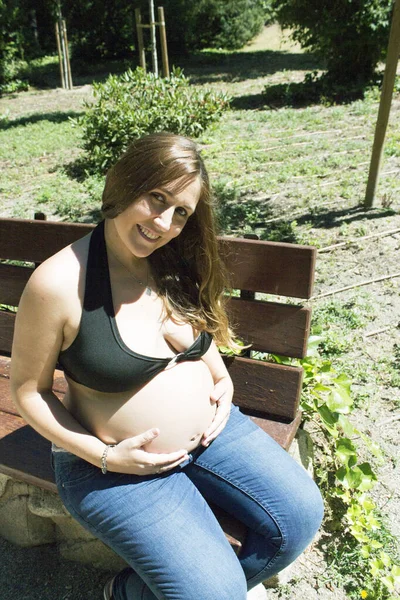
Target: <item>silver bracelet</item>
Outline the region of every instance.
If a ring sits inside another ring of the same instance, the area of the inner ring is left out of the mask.
[[[109,449],[115,447],[116,445],[117,444],[113,444],[109,445],[105,445],[105,446],[101,459],[101,468],[102,474],[106,474],[108,470],[107,467],[107,457]]]

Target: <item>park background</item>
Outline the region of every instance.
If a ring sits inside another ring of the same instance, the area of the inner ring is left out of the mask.
[[[368,598],[385,599],[398,597],[398,589],[389,586],[398,579],[398,544],[400,518],[398,428],[400,397],[399,273],[400,207],[400,83],[396,81],[379,182],[374,207],[368,210],[363,205],[379,101],[390,18],[382,29],[381,51],[371,76],[357,82],[345,72],[343,81],[322,81],[330,59],[315,51],[306,50],[276,23],[269,23],[254,39],[237,49],[239,34],[204,48],[191,47],[194,39],[182,43],[182,33],[171,37],[170,64],[182,68],[191,91],[209,90],[230,106],[198,134],[218,202],[221,233],[238,236],[255,232],[261,239],[316,245],[319,251],[313,305],[313,347],[306,368],[304,396],[305,426],[313,438],[315,450],[315,476],[325,492],[327,515],[321,535],[296,564],[291,582],[268,592],[270,598]],[[0,100],[0,215],[11,218],[32,218],[35,211],[44,211],[51,220],[97,221],[103,174],[91,167],[85,156],[81,119],[94,101],[93,83],[106,82],[110,73],[120,74],[138,65],[134,34],[129,52],[117,47],[97,47],[94,35],[80,45],[71,35],[73,90],[61,90],[53,30],[43,42],[43,47],[19,52],[17,40],[3,48],[2,96]],[[1,539],[0,584],[2,599],[99,599],[106,574],[95,569],[61,560],[53,546],[19,550]],[[316,380],[329,389],[332,414],[345,415],[357,430],[345,435],[334,425],[331,435],[314,403],[325,406],[314,389]],[[366,477],[349,481],[358,464]],[[102,20],[100,38],[112,25]],[[215,30],[203,43],[217,40]],[[169,16],[165,1],[168,39]],[[348,461],[356,455],[356,466]],[[353,514],[347,511],[353,501]]]

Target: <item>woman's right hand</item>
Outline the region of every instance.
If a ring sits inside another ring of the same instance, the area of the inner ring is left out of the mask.
[[[172,469],[180,464],[189,458],[185,449],[169,453],[151,453],[146,451],[144,447],[156,438],[160,432],[157,428],[153,428],[139,435],[123,440],[114,447],[110,447],[107,457],[107,468],[109,471],[139,475],[144,475],[159,474]]]

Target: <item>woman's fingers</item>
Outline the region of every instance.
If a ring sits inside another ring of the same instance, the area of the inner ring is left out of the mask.
[[[217,405],[217,409],[213,421],[202,437],[202,445],[207,446],[215,439],[224,428],[229,417],[233,393],[233,386],[229,375],[218,380],[215,384],[210,396],[211,401]]]
[[[156,472],[159,473],[165,472],[170,470],[178,466],[182,463],[189,459],[189,455],[185,455],[185,456],[176,461],[172,463],[159,466],[156,467]]]
[[[124,440],[111,449],[108,456],[110,470],[140,475],[154,474],[174,468],[189,458],[186,449],[182,449],[169,453],[156,453],[147,451],[146,446],[160,434],[159,428],[153,428],[145,432],[136,436]]]
[[[150,473],[160,473],[174,468],[183,462],[189,459],[189,457],[186,450],[183,449],[176,452],[168,453],[150,453],[143,451],[144,455],[143,460],[144,468]]]
[[[132,438],[131,439],[135,447],[140,448],[154,440],[159,434],[160,432],[161,431],[157,428],[153,428],[149,430]]]
[[[229,417],[230,411],[230,403],[226,405],[224,404],[219,405],[215,416],[213,421],[210,426],[203,435],[202,444],[204,446],[209,446],[210,442],[214,440],[224,428]]]

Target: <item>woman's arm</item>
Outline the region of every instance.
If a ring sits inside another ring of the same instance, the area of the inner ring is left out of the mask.
[[[212,402],[216,403],[217,407],[215,416],[209,428],[204,433],[202,439],[201,445],[208,446],[210,442],[216,438],[225,426],[229,417],[234,389],[232,381],[225,365],[216,345],[213,341],[209,349],[202,359],[207,365],[213,378],[214,383],[214,387],[210,397]]]
[[[64,332],[68,322],[69,306],[73,300],[71,289],[76,289],[68,271],[68,264],[61,263],[53,257],[38,268],[33,274],[22,296],[16,320],[12,353],[11,370],[11,391],[13,400],[23,418],[44,437],[96,466],[100,466],[105,444],[85,429],[68,411],[52,391],[54,370],[64,341]],[[153,473],[172,468],[187,457],[184,450],[166,455],[148,453],[139,448],[158,436],[158,430],[153,429],[140,435],[123,441],[109,453],[108,468],[113,471],[141,474]]]

